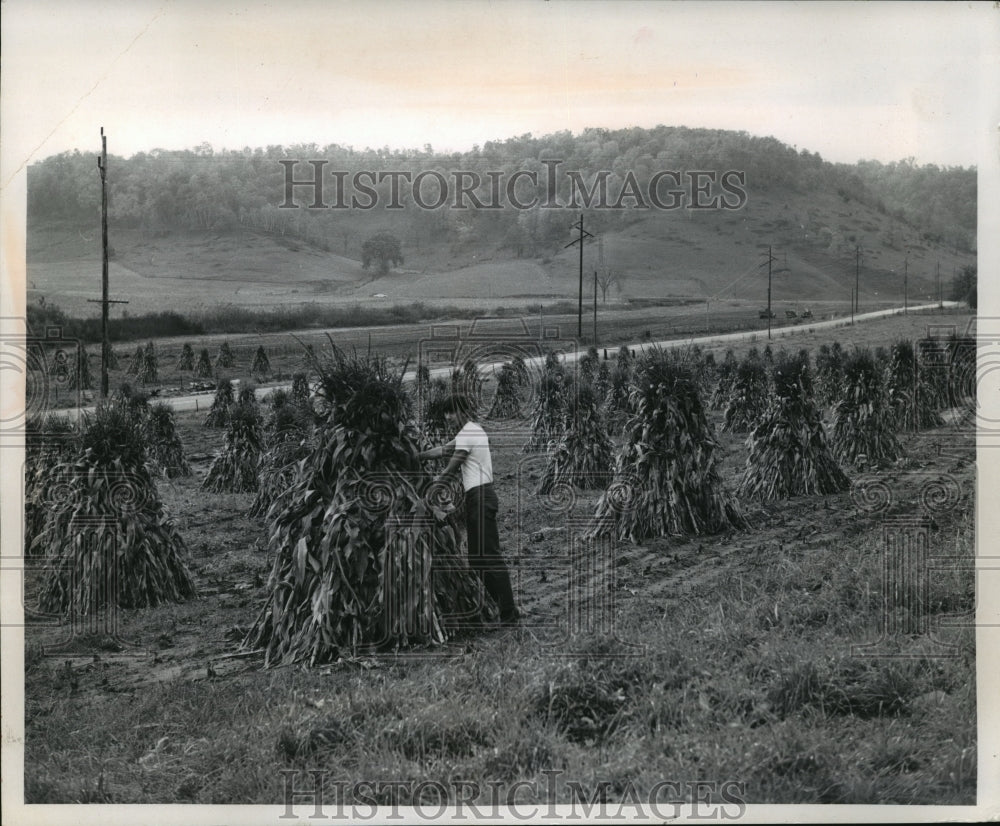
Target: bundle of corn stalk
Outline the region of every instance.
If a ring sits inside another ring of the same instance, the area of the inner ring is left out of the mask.
[[[126,375],[138,376],[144,369],[145,354],[141,345],[138,345],[136,350],[126,370]]]
[[[912,342],[907,340],[899,340],[892,346],[886,373],[886,384],[889,402],[895,415],[895,426],[898,431],[912,431],[941,426],[944,422],[934,401],[935,391],[926,372],[920,369]]]
[[[855,463],[863,456],[872,465],[892,462],[901,456],[902,450],[895,434],[895,415],[890,405],[880,371],[868,349],[857,349],[845,358],[842,395],[834,409],[833,447],[836,457],[843,463]]]
[[[207,378],[213,376],[213,369],[209,353],[207,348],[202,348],[200,353],[198,362],[195,369],[196,376],[200,378]]]
[[[140,383],[153,383],[157,381],[158,375],[158,360],[155,351],[154,343],[149,341],[143,351],[143,354],[140,366],[136,376]]]
[[[190,343],[185,343],[183,346],[182,351],[178,360],[177,369],[180,371],[190,372],[194,370],[194,356],[193,349]]]
[[[845,354],[839,342],[834,342],[832,346],[823,343],[820,347],[815,360],[816,370],[816,378],[815,383],[817,394],[817,400],[822,407],[832,407],[842,395]]]
[[[667,352],[652,350],[643,355],[637,364],[630,404],[632,413],[626,426],[626,442],[616,459],[613,479],[598,503],[590,531],[595,535],[608,534],[635,542],[654,537],[681,534],[707,534],[745,525],[745,520],[733,499],[723,488],[715,453],[717,444],[694,379],[688,367],[679,363]]]
[[[88,390],[92,389],[92,380],[89,363],[89,356],[84,348],[80,347],[77,352],[76,363],[71,366],[69,376],[69,389],[74,390]]]
[[[102,344],[102,353],[106,350],[107,354],[108,370],[118,370],[119,364],[118,356],[109,343],[106,348]]]
[[[524,448],[524,452],[547,451],[561,439],[569,388],[569,379],[563,366],[555,354],[551,353],[546,356],[544,369],[538,384],[538,388],[533,415],[531,436]]]
[[[310,388],[307,373],[299,371],[293,374],[291,389],[291,394],[293,398],[303,401],[308,401],[310,397]]]
[[[710,407],[714,410],[724,410],[729,403],[739,364],[731,347],[726,352],[721,365],[718,366],[716,384],[710,400]]]
[[[440,378],[431,381],[425,393],[425,398],[423,410],[421,417],[421,433],[424,440],[429,445],[438,444],[449,440],[452,434],[449,433],[447,419],[449,393],[448,384],[444,379]]]
[[[610,386],[607,399],[608,409],[614,412],[627,411],[633,367],[633,359],[628,348],[623,345],[619,350],[616,358],[615,365],[611,373]]]
[[[724,431],[736,433],[746,433],[756,426],[767,410],[769,394],[769,384],[767,370],[763,361],[755,350],[751,350],[737,368],[728,403],[725,409],[722,427]]]
[[[579,359],[577,367],[577,381],[581,384],[592,385],[596,378],[600,362],[600,357],[599,352],[596,346],[591,345],[583,356]]]
[[[264,649],[267,665],[297,661],[313,664],[334,661],[342,655],[444,641],[462,617],[473,620],[482,614],[478,580],[458,551],[457,539],[418,456],[418,441],[401,375],[378,356],[348,356],[336,348],[318,371],[319,392],[327,400],[329,412],[317,428],[314,450],[298,466],[294,480],[269,510],[270,553],[276,558],[269,579],[270,597],[244,641],[245,648]]]
[[[798,495],[831,494],[848,489],[851,483],[835,460],[828,444],[820,413],[813,400],[807,353],[791,357],[781,353],[774,368],[774,393],[769,410],[747,439],[749,453],[744,473],[737,490],[737,496],[765,500],[783,499]]]
[[[269,398],[270,410],[264,430],[264,447],[258,462],[259,488],[249,511],[250,516],[265,516],[275,500],[292,482],[299,463],[312,452],[313,417],[310,408],[299,399],[294,399],[283,391],[274,391]]]
[[[228,341],[224,341],[220,347],[216,362],[216,369],[229,369],[235,367],[235,358]]]
[[[41,531],[34,538],[31,551],[48,556],[40,603],[43,610],[59,612],[71,609],[84,615],[112,603],[129,609],[189,598],[195,591],[185,560],[187,552],[182,539],[165,512],[146,462],[145,440],[134,414],[120,402],[99,405],[92,417],[85,418],[84,429],[72,453],[53,467],[51,484],[60,487],[61,495],[50,505]]]
[[[229,379],[220,379],[217,384],[214,399],[204,424],[208,427],[223,427],[228,423],[230,410],[235,405],[234,391],[232,383]]]
[[[50,507],[58,504],[59,487],[53,485],[53,468],[68,457],[73,448],[73,429],[67,417],[51,414],[46,416],[32,415],[27,418],[25,432],[24,542],[25,556],[29,553],[34,539],[41,530]]]
[[[251,366],[251,373],[261,381],[270,373],[271,369],[269,359],[263,345],[260,345],[255,353]]]
[[[568,484],[584,489],[605,489],[610,481],[613,456],[613,444],[601,411],[600,398],[591,384],[581,381],[575,391],[568,394],[569,399],[564,415],[565,419],[562,429],[562,435],[554,450],[550,455],[537,492],[541,494],[549,494],[557,485]]]
[[[252,492],[258,490],[258,464],[262,450],[263,435],[260,414],[256,404],[238,403],[228,409],[228,426],[222,450],[215,456],[202,486],[206,490],[219,493],[237,493]]]
[[[487,419],[507,420],[521,417],[522,402],[520,385],[517,372],[512,363],[504,363],[497,374],[497,386],[490,409],[487,415]]]
[[[451,381],[452,393],[466,397],[474,407],[478,407],[482,399],[482,389],[483,382],[478,367],[474,361],[467,359],[461,366],[452,372]]]
[[[162,402],[150,406],[142,424],[150,463],[161,471],[168,478],[191,475],[191,469],[184,455],[183,446],[177,431],[173,408]]]

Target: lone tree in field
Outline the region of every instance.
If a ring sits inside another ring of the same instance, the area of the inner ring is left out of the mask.
[[[590,383],[582,382],[574,392],[569,393],[561,438],[550,456],[537,492],[541,494],[549,494],[557,485],[568,484],[584,489],[605,489],[611,480],[611,469],[613,465],[613,444],[601,411],[601,398]]]
[[[194,370],[194,356],[193,349],[190,343],[184,343],[181,354],[178,360],[177,368],[179,371],[190,372]]]
[[[801,354],[791,357],[781,353],[773,371],[774,393],[769,410],[747,439],[749,453],[744,473],[737,491],[737,496],[764,500],[785,499],[797,495],[830,494],[848,489],[851,483],[834,458],[822,424],[820,410],[815,406],[807,357]]]
[[[889,404],[881,373],[869,350],[858,349],[845,358],[842,395],[834,409],[833,447],[836,456],[842,463],[855,463],[863,456],[869,464],[881,464],[895,461],[903,453],[895,434],[895,415]]]
[[[270,595],[244,642],[245,648],[264,649],[266,665],[299,661],[323,663],[371,649],[390,649],[445,640],[458,615],[474,618],[480,616],[479,581],[460,555],[455,532],[437,505],[430,478],[418,458],[419,447],[408,396],[399,374],[381,357],[347,355],[336,349],[318,370],[319,390],[329,411],[317,430],[314,450],[299,466],[293,482],[269,510],[270,552],[275,559],[268,583]]]
[[[722,428],[725,432],[744,433],[748,432],[758,424],[766,411],[768,406],[769,384],[767,370],[763,360],[752,350],[737,368],[728,403],[725,409]]]
[[[228,341],[224,341],[220,347],[216,360],[216,369],[232,369],[235,365],[235,357]]]
[[[78,613],[90,613],[110,603],[130,609],[186,599],[195,591],[185,560],[187,552],[182,538],[166,515],[147,465],[144,436],[133,414],[123,405],[114,402],[100,405],[93,416],[87,419],[76,451],[53,467],[53,484],[59,485],[63,495],[49,507],[44,526],[33,542],[33,550],[49,557],[40,600],[42,609],[59,613],[71,609]]]
[[[716,384],[710,402],[711,410],[724,410],[729,404],[739,365],[733,350],[729,348],[726,352],[722,362],[718,367]]]
[[[388,233],[379,233],[366,240],[362,246],[362,266],[364,270],[374,267],[380,275],[384,275],[388,273],[391,267],[402,265],[404,261],[401,251],[401,244],[398,238]]]
[[[210,355],[207,348],[203,348],[200,353],[198,362],[195,371],[197,377],[202,378],[210,378],[213,374],[213,370]]]
[[[218,493],[241,493],[258,491],[258,464],[262,450],[263,436],[260,414],[255,404],[236,403],[228,409],[228,426],[222,450],[215,456],[202,486],[206,490]]]
[[[898,431],[912,431],[941,426],[945,423],[935,404],[936,392],[925,371],[919,369],[913,343],[907,340],[901,340],[892,345],[886,379],[889,400],[895,416],[895,426]]]
[[[175,418],[173,409],[162,401],[151,406],[143,422],[143,428],[149,459],[169,478],[191,475],[191,469],[185,457],[181,440],[177,432]]]
[[[229,379],[220,379],[217,384],[215,395],[210,409],[205,421],[205,427],[223,427],[227,425],[230,410],[235,404],[234,391],[232,383]]]
[[[724,490],[715,452],[718,447],[691,370],[663,351],[652,350],[641,357],[637,366],[630,406],[632,413],[626,426],[626,442],[616,458],[613,479],[598,503],[592,526],[593,535],[610,534],[617,538],[638,542],[654,537],[679,534],[710,534],[745,525],[745,521],[732,497]]]

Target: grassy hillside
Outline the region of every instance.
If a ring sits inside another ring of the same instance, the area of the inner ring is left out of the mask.
[[[855,277],[855,245],[864,249],[861,271],[862,303],[903,300],[903,260],[909,251],[909,295],[914,300],[934,299],[937,262],[945,291],[958,267],[975,262],[975,256],[929,243],[915,229],[858,202],[834,194],[768,193],[755,198],[751,189],[748,207],[737,212],[634,211],[627,226],[603,234],[604,263],[622,274],[622,281],[609,289],[608,299],[648,298],[739,299],[763,303],[766,295],[766,270],[759,267],[768,243],[774,251],[773,300],[848,302]],[[129,229],[112,232],[113,257],[110,274],[113,296],[129,300],[129,314],[172,308],[185,313],[224,304],[257,307],[313,302],[337,304],[385,300],[462,301],[513,306],[553,297],[575,297],[578,287],[578,253],[574,247],[533,258],[517,258],[494,241],[477,239],[437,244],[404,244],[405,264],[382,277],[361,268],[360,261],[294,238],[252,230],[147,232]],[[99,295],[100,233],[63,222],[30,227],[28,239],[29,302],[43,295],[73,315],[88,316],[98,311],[86,301]],[[598,245],[592,242],[585,249],[586,296],[591,296],[593,271],[598,265]],[[572,240],[573,213],[566,211],[566,243]]]

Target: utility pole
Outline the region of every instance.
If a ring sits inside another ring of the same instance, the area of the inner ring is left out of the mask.
[[[583,251],[584,239],[588,237],[593,238],[594,236],[590,233],[585,231],[584,226],[584,217],[581,212],[579,221],[570,227],[574,229],[579,229],[579,238],[564,246],[567,248],[579,243],[579,291],[578,314],[578,339],[582,339],[582,315],[583,293]]]
[[[598,343],[597,336],[597,299],[598,279],[597,281],[598,272],[595,268],[594,275],[593,306],[593,345],[596,347]]]
[[[938,259],[936,266],[936,287],[938,300],[940,309],[941,298],[940,279],[940,262]]]
[[[853,326],[855,322],[854,318],[855,314],[855,292],[852,287],[851,302],[851,323]]]
[[[97,160],[101,181],[102,239],[102,277],[101,320],[102,345],[101,362],[101,398],[107,398],[109,394],[109,352],[108,327],[109,305],[113,303],[118,304],[129,303],[125,301],[113,301],[109,299],[109,258],[106,179],[107,173],[107,140],[102,126],[100,131],[102,144],[101,154]],[[88,303],[99,303],[95,300],[88,300]]]
[[[766,310],[768,326],[768,338],[771,339],[772,335],[771,327],[772,313],[771,307],[772,305],[772,265],[777,259],[773,256],[771,245],[768,245],[766,265],[768,266],[767,310]],[[775,272],[786,272],[788,268],[781,268]]]

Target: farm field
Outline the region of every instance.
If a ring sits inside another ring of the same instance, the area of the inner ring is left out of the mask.
[[[522,335],[531,350],[539,335],[539,316],[514,315],[484,318],[475,321],[442,319],[434,324],[411,324],[349,329],[305,330],[289,333],[182,336],[154,339],[159,367],[157,381],[143,388],[169,395],[190,392],[191,384],[205,381],[177,368],[184,345],[191,345],[196,361],[201,350],[206,348],[214,365],[222,343],[228,343],[236,359],[233,368],[213,369],[213,377],[235,379],[264,386],[288,382],[294,373],[306,368],[305,346],[323,349],[331,340],[342,349],[364,351],[371,347],[401,363],[416,364],[441,335],[468,335],[475,325],[476,335],[485,335],[487,346],[523,348]],[[767,343],[766,321],[759,319],[757,306],[728,301],[707,314],[703,306],[657,307],[601,312],[598,323],[598,345],[610,353],[623,343],[647,340],[683,339],[736,331],[759,331],[758,347]],[[772,320],[772,345],[776,348],[788,340],[787,347],[813,347],[847,339],[859,346],[871,346],[901,337],[922,337],[932,328],[952,328],[960,335],[966,332],[971,318],[963,308],[914,313],[832,330],[814,330],[807,321],[778,318]],[[563,347],[575,347],[576,314],[545,314],[541,325]],[[132,354],[145,342],[113,343],[119,365],[109,373],[111,390],[136,380],[127,373]],[[57,382],[52,382],[48,402],[54,408],[93,403],[94,391],[67,391]],[[250,370],[256,350],[263,345],[272,371],[265,377],[253,377]],[[814,320],[847,319],[839,305],[813,304]],[[99,347],[89,346],[90,371],[97,384],[100,370]],[[593,326],[584,311],[584,347],[591,342]],[[709,348],[718,358],[729,345]],[[865,312],[879,307],[863,307]]]
[[[215,494],[200,489],[225,431],[204,427],[204,411],[177,413],[178,430],[194,475],[158,481],[159,492],[190,552],[197,596],[188,602],[120,612],[118,632],[73,635],[40,617],[25,629],[25,802],[283,804],[283,771],[324,769],[340,781],[385,781],[378,803],[406,805],[389,781],[471,781],[487,792],[491,780],[510,790],[520,780],[517,803],[578,802],[578,790],[615,808],[633,788],[643,796],[659,781],[734,783],[745,803],[899,803],[972,804],[977,796],[974,595],[975,432],[960,408],[942,426],[899,436],[904,456],[889,467],[844,467],[853,484],[848,492],[742,505],[749,525],[714,535],[613,543],[584,566],[572,553],[571,536],[596,512],[598,491],[536,495],[545,456],[523,453],[514,437],[493,440],[501,535],[525,619],[520,629],[464,634],[444,646],[399,655],[347,658],[329,666],[263,668],[262,657],[238,650],[240,642],[268,599],[271,564],[266,520],[246,515],[253,494]],[[884,611],[887,534],[920,526],[926,532],[935,575],[929,577],[924,632],[885,637],[886,628],[913,622]],[[771,342],[774,350],[817,349],[835,341],[873,347],[925,336],[930,327],[967,331],[969,315],[939,313],[895,318]],[[708,414],[720,444],[722,485],[734,491],[747,461],[746,437],[722,432],[722,411]],[[25,604],[30,608],[37,582],[29,578]],[[271,364],[289,372],[297,355]],[[739,357],[765,339],[733,347]],[[158,346],[168,359],[177,342]]]

